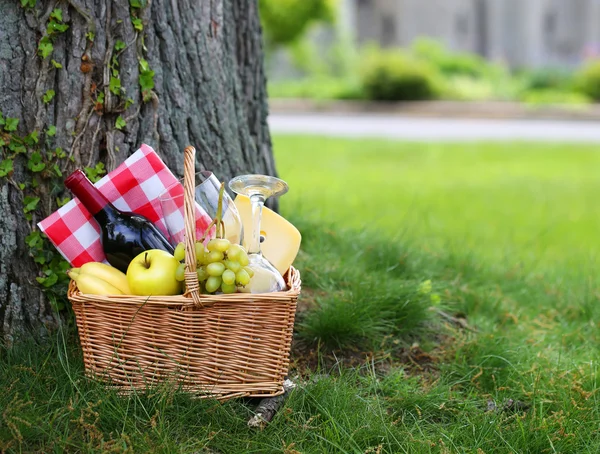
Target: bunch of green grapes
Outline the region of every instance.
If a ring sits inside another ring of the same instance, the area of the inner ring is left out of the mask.
[[[222,238],[216,238],[209,241],[206,246],[200,241],[196,241],[195,245],[196,251],[197,273],[198,279],[203,289],[208,293],[213,293],[220,291],[226,294],[235,293],[238,286],[247,286],[254,274],[253,270],[248,267],[249,263],[248,255],[243,247],[237,244],[232,244],[229,240]],[[184,243],[179,243],[174,252],[174,257],[181,262],[185,257]],[[181,263],[176,271],[176,280],[184,281],[185,264]]]

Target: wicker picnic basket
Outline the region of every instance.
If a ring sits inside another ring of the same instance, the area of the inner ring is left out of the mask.
[[[174,296],[106,296],[82,294],[72,281],[67,295],[74,309],[87,374],[124,393],[149,389],[169,382],[201,397],[214,397],[220,399],[248,396],[273,396],[283,393],[283,383],[288,371],[290,349],[297,301],[301,288],[300,273],[291,267],[284,277],[289,285],[286,291],[261,294],[237,294],[207,295],[200,293],[196,272],[195,241],[194,168],[195,152],[192,146],[185,150],[184,170],[185,206],[186,294]]]

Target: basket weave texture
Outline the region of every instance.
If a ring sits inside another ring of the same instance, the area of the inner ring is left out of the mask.
[[[143,390],[171,381],[186,391],[202,397],[215,397],[220,399],[249,396],[273,396],[283,393],[283,383],[289,367],[289,358],[297,300],[301,289],[300,273],[292,267],[285,276],[288,284],[287,291],[261,294],[243,294],[201,295],[196,274],[194,204],[193,185],[195,150],[188,146],[185,153],[186,269],[186,294],[174,296],[109,296],[82,294],[72,280],[69,288],[68,297],[74,309],[87,374],[101,380],[125,394],[135,390]]]

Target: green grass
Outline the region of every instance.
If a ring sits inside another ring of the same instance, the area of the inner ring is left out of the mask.
[[[596,172],[600,157],[596,146],[544,144],[427,144],[378,141],[342,141],[333,139],[292,137],[275,140],[280,173],[290,181],[292,189],[282,202],[285,215],[359,229],[371,226],[387,237],[405,238],[430,251],[459,252],[490,264],[512,262],[514,266],[524,266],[529,271],[549,270],[558,265],[564,272],[565,265],[586,266],[595,261],[600,247],[600,236],[594,235],[600,229],[600,213],[595,207],[600,185]]]
[[[40,344],[33,341],[0,353],[0,452],[69,452],[376,453],[511,453],[600,453],[600,404],[597,389],[600,337],[599,280],[595,270],[600,243],[600,212],[597,208],[599,154],[596,147],[562,144],[425,144],[364,140],[351,141],[313,137],[274,137],[278,171],[290,184],[290,192],[281,199],[282,212],[303,232],[303,247],[296,263],[302,272],[304,304],[310,308],[298,315],[293,363],[300,388],[292,393],[272,423],[262,432],[245,427],[256,402],[239,400],[224,403],[192,399],[169,388],[124,399],[85,378],[79,348],[72,331],[67,328]],[[467,321],[467,330],[440,316],[445,313]],[[498,410],[486,411],[488,405],[496,405]]]

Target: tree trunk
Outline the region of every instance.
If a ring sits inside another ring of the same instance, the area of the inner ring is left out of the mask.
[[[58,320],[35,279],[41,271],[33,260],[25,239],[36,223],[57,208],[57,197],[65,195],[61,181],[73,168],[105,163],[107,170],[112,170],[143,143],[151,145],[177,175],[183,173],[183,148],[190,144],[197,148],[197,167],[211,170],[224,182],[235,174],[248,173],[276,174],[266,119],[267,109],[261,34],[256,0],[139,0],[104,2],[89,0],[36,1],[32,0],[0,0],[0,112],[0,146],[3,161],[14,160],[14,168],[0,180],[0,335],[9,344],[21,333],[31,330],[41,334]],[[28,214],[22,211],[32,197],[39,197],[39,202]],[[58,147],[65,151],[66,157],[52,151]],[[20,120],[15,131],[14,119]]]

